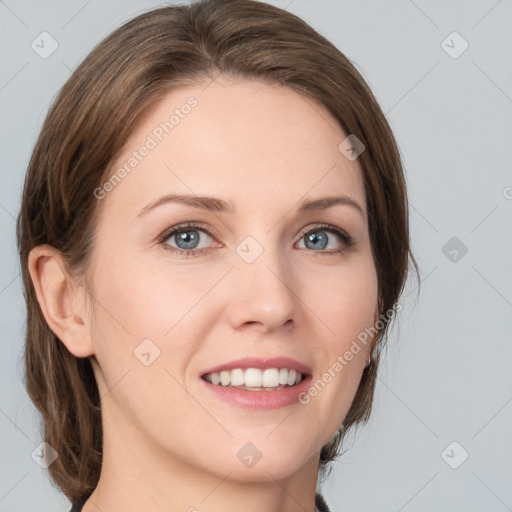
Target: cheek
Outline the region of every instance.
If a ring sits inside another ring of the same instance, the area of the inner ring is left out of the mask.
[[[111,319],[105,318],[107,324],[116,324],[127,336],[129,332],[134,343],[138,338],[148,337],[162,340],[174,327],[187,320],[188,313],[196,307],[211,286],[208,276],[200,275],[196,269],[161,264],[149,265],[140,258],[140,261],[119,261],[114,269],[108,272],[97,272],[96,285],[102,300],[111,314]]]
[[[131,381],[142,371],[143,386],[147,392],[151,392],[150,384],[157,390],[163,384],[150,378],[154,367],[160,367],[160,379],[170,379],[165,369],[180,375],[198,349],[217,313],[205,296],[212,285],[212,276],[198,276],[198,269],[175,266],[149,265],[141,261],[137,264],[119,258],[114,266],[105,265],[95,273],[94,282],[96,297],[96,320],[93,324],[92,334],[97,359],[101,365],[106,384],[110,389],[129,369]],[[151,370],[143,364],[151,361]]]
[[[358,265],[342,267],[316,281],[314,293],[310,293],[311,306],[325,325],[327,329],[326,348],[331,355],[345,350],[358,335],[374,324],[377,304],[378,286],[376,272],[372,263],[363,262]]]
[[[183,381],[182,369],[186,367],[195,350],[195,333],[186,327],[191,321],[196,322],[194,306],[208,290],[204,280],[194,286],[189,276],[179,272],[162,269],[158,272],[147,265],[129,266],[118,260],[116,267],[107,272],[99,270],[95,275],[94,286],[97,294],[96,313],[92,333],[97,359],[101,367],[101,374],[96,377],[102,382],[105,410],[121,409],[131,425],[151,429],[151,425],[174,424],[180,418],[189,415],[183,411],[190,409],[190,398],[179,383]],[[186,419],[191,425],[194,421]]]
[[[373,265],[361,265],[360,267],[344,268],[324,281],[324,294],[317,294],[310,299],[316,303],[313,308],[327,328],[322,330],[327,334],[319,341],[319,349],[323,352],[322,365],[316,380],[311,385],[308,392],[312,404],[315,403],[319,417],[325,417],[332,435],[336,430],[346,415],[356,393],[369,352],[375,319],[378,291],[376,274]]]

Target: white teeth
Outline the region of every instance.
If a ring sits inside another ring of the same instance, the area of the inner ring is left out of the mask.
[[[259,369],[253,368],[249,368],[245,370],[244,379],[244,385],[248,387],[262,387],[262,371]]]
[[[213,384],[217,385],[248,388],[277,388],[281,389],[284,386],[292,386],[300,383],[303,377],[301,373],[293,369],[280,368],[268,368],[264,370],[253,368],[241,369],[237,369],[220,371],[205,375],[205,379]]]
[[[228,371],[221,371],[220,374],[220,381],[222,385],[223,386],[227,386],[230,384],[231,376],[230,372]]]
[[[277,387],[279,384],[279,370],[275,368],[271,368],[273,369],[265,369],[263,373],[263,387]]]
[[[244,385],[244,371],[241,369],[236,369],[231,371],[231,375],[230,384],[232,386],[237,386]]]

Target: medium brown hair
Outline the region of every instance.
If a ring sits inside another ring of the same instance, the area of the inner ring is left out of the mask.
[[[26,390],[42,416],[43,437],[60,455],[49,467],[50,477],[72,502],[88,496],[98,484],[102,461],[101,403],[90,359],[74,357],[48,327],[38,302],[28,269],[28,254],[36,245],[49,244],[63,253],[68,273],[78,279],[84,276],[94,242],[94,235],[100,204],[92,192],[108,178],[109,169],[138,121],[148,108],[173,89],[212,80],[219,74],[287,86],[325,106],[347,134],[354,134],[366,147],[358,158],[363,170],[370,238],[378,279],[378,299],[382,314],[394,307],[404,287],[410,260],[418,268],[409,246],[408,209],[405,180],[399,151],[388,122],[365,81],[348,59],[331,43],[298,17],[284,10],[258,1],[236,0],[207,0],[187,5],[169,6],[152,10],[136,17],[114,31],[94,48],[62,87],[46,117],[27,169],[20,212],[17,221],[17,236],[27,311],[25,350]],[[349,427],[366,422],[370,417],[380,352],[364,371],[356,395],[341,428],[321,451],[320,468],[323,472],[339,453],[340,444]],[[386,340],[391,318],[384,316],[378,346]]]

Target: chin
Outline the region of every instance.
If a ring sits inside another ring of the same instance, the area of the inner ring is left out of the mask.
[[[314,451],[313,447],[310,448],[311,453],[306,453],[307,448],[298,443],[293,443],[288,437],[288,441],[276,437],[275,442],[271,442],[263,437],[259,439],[253,438],[253,442],[244,440],[233,443],[232,448],[228,448],[224,453],[233,453],[232,457],[224,455],[221,462],[213,468],[216,473],[222,473],[223,479],[229,472],[229,479],[233,481],[246,482],[270,482],[284,479],[294,474],[307,464],[312,462]],[[213,460],[217,457],[213,454]]]
[[[228,480],[242,483],[257,482],[263,483],[268,482],[275,482],[275,480],[284,480],[297,472],[307,463],[307,459],[300,460],[294,459],[290,461],[281,457],[274,456],[272,457],[267,457],[267,461],[263,461],[263,458],[252,467],[246,467],[241,464],[231,464],[227,465],[226,470],[222,477],[229,473]]]

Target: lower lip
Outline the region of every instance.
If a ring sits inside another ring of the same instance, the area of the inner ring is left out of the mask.
[[[299,402],[299,395],[306,392],[309,386],[311,380],[311,376],[307,376],[297,385],[279,390],[268,391],[264,390],[260,391],[251,391],[228,386],[215,385],[200,378],[202,383],[222,400],[226,402],[231,403],[243,408],[254,409],[276,409],[292,405]]]

